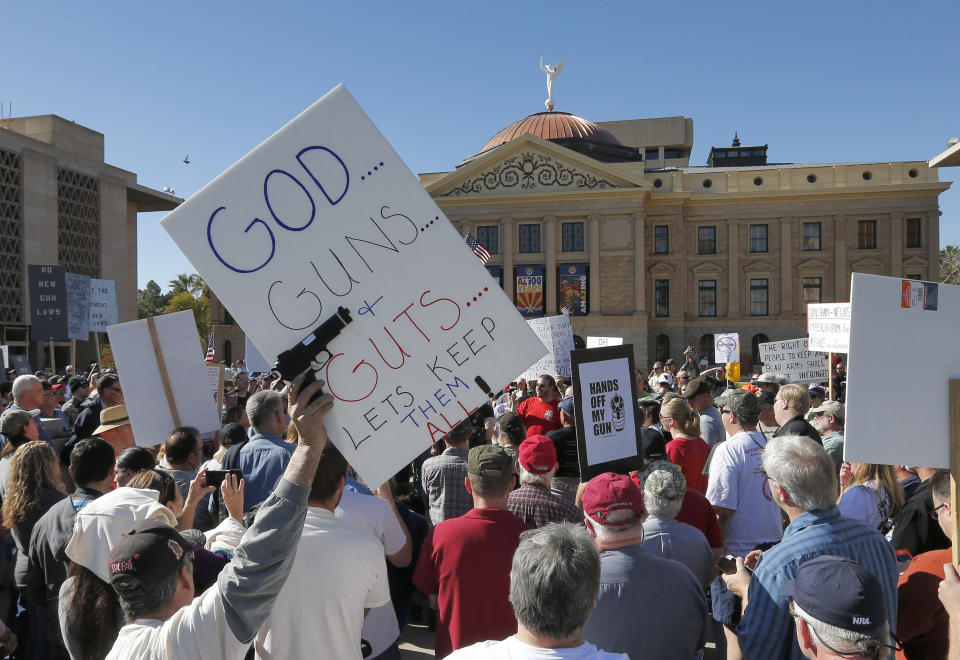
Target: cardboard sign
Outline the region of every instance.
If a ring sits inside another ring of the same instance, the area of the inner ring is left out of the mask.
[[[10,367],[9,358],[9,347],[5,345],[0,347],[0,382],[7,382],[8,379],[6,373]]]
[[[642,468],[642,447],[640,429],[636,412],[636,382],[634,376],[633,350],[631,344],[611,347],[575,350],[571,354],[574,388],[574,398],[581,480],[585,481],[604,472],[624,472]]]
[[[72,339],[87,340],[89,336],[91,277],[67,272],[65,276],[67,303],[67,315],[68,337]]]
[[[208,384],[213,394],[213,397],[217,403],[217,410],[223,410],[224,394],[224,375],[225,367],[221,365],[206,364]]]
[[[32,265],[28,266],[28,284],[30,304],[30,322],[32,338],[39,341],[58,340],[68,340],[68,309],[65,272],[63,266],[49,265]]]
[[[618,346],[623,344],[623,337],[594,337],[588,336],[586,339],[586,348],[594,348],[610,346]]]
[[[33,371],[26,355],[10,354],[8,357],[10,366],[16,370],[17,375],[33,374]]]
[[[92,279],[90,283],[89,312],[89,329],[93,332],[101,332],[106,331],[107,327],[118,323],[118,308],[114,280]]]
[[[574,348],[573,332],[569,317],[565,315],[554,316],[528,320],[527,323],[547,350],[547,354],[531,366],[518,379],[523,378],[530,382],[536,382],[541,375],[547,374],[553,376],[571,376],[570,353]]]
[[[500,388],[545,351],[479,260],[343,86],[334,89],[167,216],[161,223],[264,356],[278,355],[301,342],[344,306],[353,319],[328,345],[329,353],[318,356],[319,375],[337,402],[325,423],[332,440],[370,487],[377,487],[486,400],[487,390]]]
[[[723,333],[721,334],[714,334],[715,354],[716,364],[724,364],[732,362],[740,362],[740,342],[738,333]]]
[[[810,350],[815,351],[847,353],[850,345],[850,330],[851,302],[815,304],[807,304],[807,325]]]
[[[904,279],[853,273],[851,288],[850,340],[847,371],[844,458],[849,461],[942,468],[950,468],[949,380],[960,378],[960,345],[957,341],[957,320],[960,316],[960,286],[938,284],[936,310],[921,305],[903,308],[902,300]],[[918,373],[922,372],[922,385],[894,385],[891,375]],[[892,422],[890,414],[895,411],[910,411],[909,439],[905,439],[903,425]]]
[[[814,353],[809,350],[807,337],[759,344],[760,358],[763,365],[763,373],[773,373],[785,375],[789,382],[800,383],[821,383],[829,381],[830,374],[827,356],[821,353]]]
[[[221,425],[216,403],[210,394],[203,352],[199,342],[193,312],[189,310],[111,326],[107,330],[111,347],[123,387],[124,397],[137,445],[150,446],[164,441],[168,433],[179,426],[193,426],[203,434],[219,431]]]

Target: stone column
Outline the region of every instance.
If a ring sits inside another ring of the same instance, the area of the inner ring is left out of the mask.
[[[928,244],[928,270],[927,277],[928,281],[938,282],[940,277],[939,258],[939,220],[941,215],[941,211],[937,210],[927,212],[927,231],[926,240]],[[921,239],[925,238],[921,233]]]
[[[903,268],[903,226],[904,214],[901,212],[893,212],[889,214],[890,224],[890,275],[893,277],[902,277]]]
[[[779,226],[780,230],[780,239],[781,264],[780,271],[781,287],[780,314],[789,315],[794,310],[794,279],[792,269],[792,247],[791,242],[792,236],[793,218],[780,218]]]
[[[545,237],[544,251],[545,255],[545,272],[544,283],[545,315],[550,316],[558,314],[557,303],[557,285],[556,281],[557,269],[556,255],[558,251],[557,230],[557,219],[553,216],[544,216],[542,220]]]
[[[590,312],[589,316],[595,316],[602,315],[602,308],[600,286],[600,215],[591,215],[587,218],[590,232],[589,237],[589,294],[592,300],[590,307]]]
[[[514,225],[513,218],[509,216],[504,216],[500,221],[500,249],[502,254],[503,264],[503,287],[504,291],[510,300],[514,302],[514,290],[515,286],[514,271],[514,236],[513,231]]]
[[[646,298],[646,271],[645,260],[646,256],[645,245],[645,214],[642,210],[632,215],[634,226],[634,316],[646,316],[645,302]]]
[[[727,298],[728,302],[726,316],[731,317],[741,316],[740,305],[740,296],[743,279],[739,266],[740,256],[739,236],[741,224],[738,220],[731,220],[727,223],[728,233],[728,293]]]
[[[846,259],[846,252],[847,224],[845,215],[834,215],[834,244],[835,254],[834,259],[835,277],[834,302],[844,302],[849,300],[850,277],[847,272]]]

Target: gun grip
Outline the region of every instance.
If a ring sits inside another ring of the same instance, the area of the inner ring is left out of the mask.
[[[304,379],[301,385],[301,391],[316,381],[315,371],[312,369],[308,369],[304,374]],[[311,396],[310,401],[311,402],[317,399],[324,393],[321,387]]]

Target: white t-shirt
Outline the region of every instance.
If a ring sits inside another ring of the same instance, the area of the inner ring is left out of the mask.
[[[725,546],[730,553],[742,557],[761,543],[779,540],[782,536],[782,519],[780,509],[773,500],[769,485],[763,474],[761,458],[767,439],[758,431],[741,431],[717,446],[710,465],[708,487],[706,495],[711,504],[734,511],[724,539]]]
[[[391,603],[383,546],[368,532],[350,527],[325,508],[309,507],[291,572],[280,593],[265,624],[259,631],[255,642],[257,658],[276,659],[307,657],[321,652],[324,657],[361,660],[360,644],[364,608],[372,608]]]
[[[407,539],[390,505],[382,499],[376,496],[360,494],[350,490],[344,490],[339,504],[335,510],[335,517],[351,527],[372,533],[381,543],[383,554],[389,556],[397,553],[403,548]],[[362,632],[362,637],[371,644],[372,650],[370,657],[374,658],[382,653],[399,637],[400,631],[392,603],[388,600],[385,605],[371,609],[364,621]]]
[[[844,492],[838,504],[839,511],[844,517],[860,521],[876,529],[888,518],[890,506],[889,496],[886,491],[877,481],[873,480],[852,487]]]
[[[540,660],[561,659],[584,660],[630,660],[628,655],[622,654],[608,653],[599,649],[589,642],[584,642],[579,647],[550,649],[531,646],[522,642],[512,636],[502,641],[490,641],[482,642],[460,649],[447,657],[451,660]]]

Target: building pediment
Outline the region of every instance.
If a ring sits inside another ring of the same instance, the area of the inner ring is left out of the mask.
[[[830,265],[827,261],[816,258],[810,258],[796,264],[796,269],[801,271],[806,270],[826,270]]]
[[[866,257],[850,263],[851,270],[859,272],[869,272],[885,270],[884,263],[873,257]]]
[[[927,260],[916,256],[913,256],[903,261],[903,267],[916,267],[925,268],[928,264]]]
[[[713,262],[703,262],[705,263],[700,263],[690,268],[690,271],[695,274],[712,274],[721,272],[724,268],[721,264]]]
[[[658,275],[668,275],[675,272],[676,268],[666,261],[659,261],[650,265],[648,269],[651,274]]]
[[[615,171],[606,165],[576,152],[532,135],[525,135],[500,147],[426,186],[427,192],[436,199],[446,199],[481,196],[499,196],[544,193],[597,191],[628,188],[645,189],[644,182]]]
[[[772,272],[778,270],[777,266],[767,261],[759,259],[755,259],[744,264],[741,269],[744,272],[748,272],[752,273],[759,272]]]

